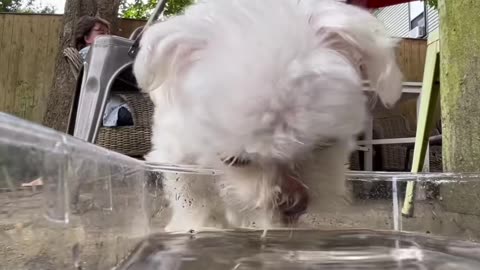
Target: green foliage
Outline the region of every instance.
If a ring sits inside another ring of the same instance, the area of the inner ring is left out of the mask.
[[[151,15],[154,9],[158,2],[158,0],[132,0],[134,1],[123,0],[120,6],[120,15],[122,18],[139,19],[148,19]],[[186,7],[194,2],[194,0],[168,0],[164,12],[164,16],[169,16],[178,14],[182,12]]]
[[[22,4],[22,0],[0,0],[0,12],[16,12],[20,9]]]
[[[55,7],[51,5],[44,6],[35,3],[35,0],[28,0],[24,8],[21,9],[20,12],[25,13],[34,13],[47,14],[51,14],[55,13]]]
[[[134,2],[130,2],[125,0],[121,2],[119,12],[121,17],[131,19],[147,19],[150,15],[154,8],[157,3],[158,0],[149,0],[145,3],[141,0],[134,0]]]
[[[35,0],[0,0],[0,12],[21,13],[34,13],[51,14],[55,13],[55,9],[54,6],[44,6],[37,4]]]
[[[192,0],[169,0],[166,5],[166,7],[164,13],[165,16],[169,16],[178,14],[182,13],[187,6],[191,5],[194,1]]]
[[[432,7],[436,9],[438,8],[438,0],[427,0],[427,4]]]

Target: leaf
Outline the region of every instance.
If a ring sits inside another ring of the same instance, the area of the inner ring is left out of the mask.
[[[147,19],[151,16],[154,9],[158,2],[158,0],[132,0],[134,1],[123,0],[120,6],[120,17],[124,18],[135,19]],[[170,16],[174,15],[179,14],[184,11],[185,8],[190,5],[195,1],[193,0],[168,0],[164,12],[164,16]]]

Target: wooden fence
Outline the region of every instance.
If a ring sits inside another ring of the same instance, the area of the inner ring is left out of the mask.
[[[35,122],[41,122],[46,109],[47,98],[51,88],[54,74],[55,57],[58,50],[59,32],[62,26],[62,15],[47,15],[13,14],[0,14],[0,111],[10,113]],[[423,69],[425,60],[426,40],[403,39],[400,44],[398,51],[398,59],[407,81],[421,81],[423,74]],[[121,36],[128,37],[136,27],[146,24],[141,20],[120,20],[118,29],[113,29],[114,34]]]
[[[35,122],[40,123],[46,110],[47,98],[51,88],[54,74],[55,58],[58,50],[59,40],[59,32],[62,26],[62,15],[41,15],[19,14],[1,13],[0,18],[0,111],[10,113]],[[120,20],[118,29],[113,29],[114,34],[121,36],[128,37],[134,29],[145,24],[143,20]]]
[[[404,75],[405,81],[414,82],[422,82],[426,55],[427,41],[422,39],[410,39],[406,38],[401,40],[397,52],[397,60]]]

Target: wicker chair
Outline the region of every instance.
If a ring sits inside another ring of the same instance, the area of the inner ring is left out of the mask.
[[[378,136],[376,139],[385,138],[416,137],[416,131],[413,124],[408,122],[410,121],[401,112],[382,109],[375,110],[374,129]],[[380,152],[382,163],[382,170],[393,171],[410,171],[413,158],[414,144],[393,144],[389,145],[384,145],[380,146]],[[430,147],[430,171],[442,171],[441,150],[441,146],[435,145]],[[439,128],[434,128],[429,136],[435,136],[440,134]]]
[[[77,80],[81,69],[83,65],[83,61],[81,56],[78,51],[78,50],[72,47],[68,47],[64,49],[63,54],[67,62],[68,63],[72,74],[75,78]]]
[[[123,93],[118,95],[124,99],[131,109],[134,126],[110,127],[100,127],[96,143],[97,144],[109,149],[122,153],[126,155],[140,158],[150,151],[151,147],[150,139],[151,137],[151,120],[153,112],[153,105],[149,97],[139,93]]]
[[[106,148],[132,157],[141,158],[150,150],[151,146],[150,140],[151,136],[151,120],[153,113],[153,104],[149,97],[138,91],[136,87],[119,79],[114,82],[111,92],[119,95],[128,105],[132,112],[134,126],[108,127],[100,127],[97,139],[96,144]],[[83,63],[81,56],[75,48],[69,47],[63,51],[63,54],[69,64],[73,76],[77,79]]]
[[[399,114],[380,112],[375,117],[373,125],[378,137],[374,139],[396,138],[403,137],[415,137],[415,131],[410,129],[408,121],[405,117]],[[410,149],[413,149],[413,145],[409,144],[392,144],[388,145],[381,145],[379,153],[381,155],[382,165],[382,170],[391,171],[407,171],[409,160],[409,153]]]

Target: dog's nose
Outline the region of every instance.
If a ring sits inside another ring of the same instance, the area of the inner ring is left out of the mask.
[[[281,191],[279,198],[278,209],[282,216],[282,222],[287,225],[296,223],[301,215],[305,213],[308,207],[309,201],[309,196],[307,188],[300,180],[293,177],[289,174],[285,174],[282,180]]]

